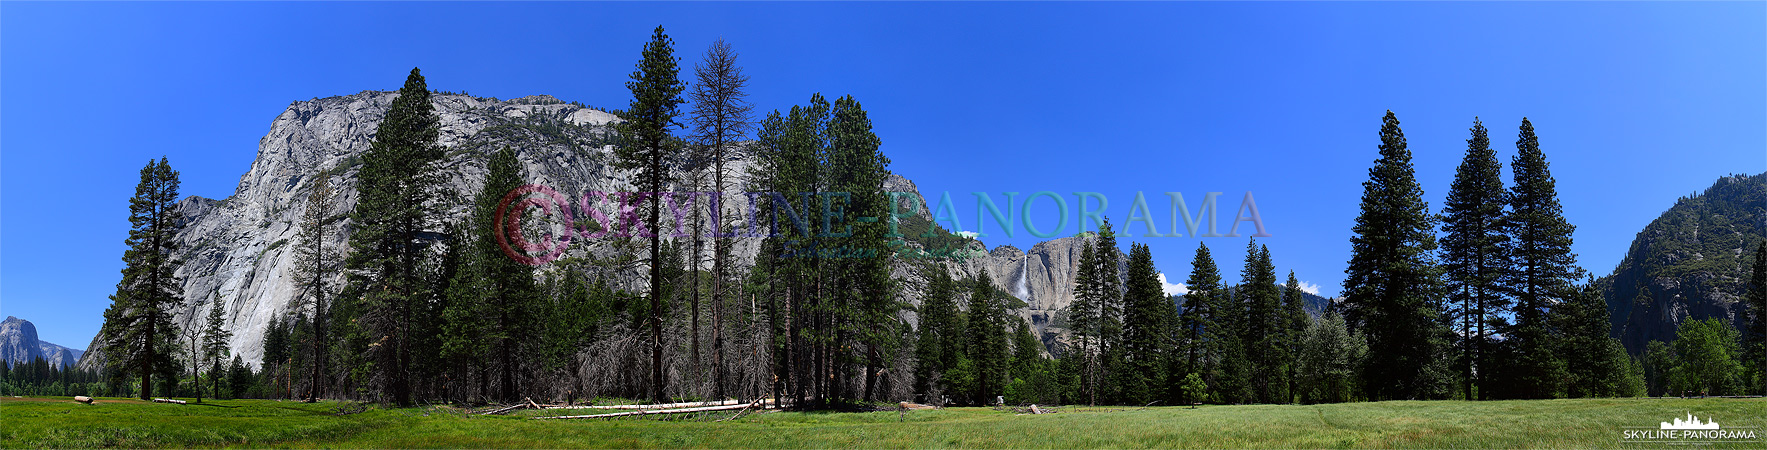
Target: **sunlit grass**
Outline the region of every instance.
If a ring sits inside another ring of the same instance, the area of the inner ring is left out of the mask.
[[[1648,426],[1690,413],[1717,420],[1727,428],[1767,426],[1767,399],[1605,399],[1485,402],[1411,401],[1317,405],[1206,406],[1201,408],[1065,408],[1063,413],[1031,416],[984,408],[957,408],[931,411],[850,413],[780,412],[747,415],[733,421],[713,422],[734,413],[707,414],[696,420],[671,420],[652,417],[547,421],[528,419],[534,415],[583,414],[585,410],[523,412],[513,416],[472,416],[450,407],[372,408],[358,414],[334,415],[340,403],[254,400],[211,400],[205,405],[154,404],[122,399],[100,399],[99,405],[83,405],[64,398],[0,398],[0,448],[178,447],[479,448],[1303,448],[1536,448],[1647,447],[1618,442],[1623,427]],[[1719,444],[1713,448],[1764,448],[1761,440],[1749,443]]]

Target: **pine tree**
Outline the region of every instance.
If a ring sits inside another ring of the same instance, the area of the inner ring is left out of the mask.
[[[967,348],[968,360],[973,361],[975,379],[974,388],[970,393],[972,405],[993,404],[992,396],[1003,394],[1010,362],[1005,333],[1005,309],[987,271],[983,269],[977,276],[969,281],[969,302],[966,322],[968,339]]]
[[[1249,382],[1256,396],[1255,401],[1263,403],[1287,403],[1288,394],[1283,363],[1287,358],[1284,339],[1290,320],[1281,304],[1281,295],[1267,247],[1260,247],[1252,239],[1248,245],[1242,276],[1242,283],[1237,291],[1246,307],[1245,319],[1239,328],[1251,370]]]
[[[956,284],[941,266],[928,266],[928,286],[919,311],[919,332],[916,341],[916,392],[923,394],[927,403],[937,403],[945,391],[941,383],[941,376],[955,366],[962,353],[962,325],[955,302]]]
[[[820,389],[827,386],[827,376],[821,376],[825,345],[832,340],[822,318],[825,268],[822,259],[798,254],[806,249],[824,248],[827,238],[811,231],[808,216],[810,197],[802,198],[803,209],[795,208],[786,196],[792,193],[821,192],[825,186],[822,163],[826,158],[826,130],[829,117],[829,104],[820,94],[813,94],[808,105],[793,106],[787,116],[774,111],[763,120],[757,141],[755,163],[750,175],[751,191],[777,193],[781,195],[761,198],[757,209],[769,212],[762,218],[773,232],[762,243],[756,271],[770,276],[763,278],[769,290],[769,320],[776,343],[774,371],[776,395],[789,394],[799,404],[810,398],[827,400]]]
[[[1365,183],[1360,213],[1353,228],[1351,259],[1346,270],[1344,312],[1351,329],[1366,333],[1371,355],[1363,373],[1363,386],[1371,400],[1434,397],[1431,365],[1440,364],[1437,301],[1437,269],[1431,254],[1437,247],[1434,235],[1435,222],[1415,178],[1410,154],[1397,117],[1389,110],[1382,122],[1380,154]]]
[[[176,208],[179,185],[179,173],[171,168],[163,156],[158,162],[150,161],[140,172],[140,181],[130,203],[130,231],[125,243],[123,278],[111,299],[113,303],[105,312],[100,341],[106,360],[106,369],[116,380],[133,375],[140,379],[139,395],[142,400],[152,399],[154,374],[177,373],[172,355],[177,333],[172,326],[170,308],[183,302],[182,282],[175,274],[183,262],[172,254],[177,250],[175,236],[182,226],[182,217]]]
[[[1443,209],[1442,268],[1445,272],[1446,292],[1458,300],[1452,312],[1461,335],[1460,360],[1464,393],[1467,399],[1474,399],[1474,388],[1481,399],[1490,392],[1483,382],[1495,365],[1489,350],[1491,333],[1487,328],[1503,321],[1500,315],[1508,310],[1509,300],[1503,293],[1504,276],[1510,267],[1507,243],[1509,238],[1501,227],[1506,201],[1501,175],[1501,164],[1490,146],[1486,128],[1476,119],[1467,142],[1467,152],[1458,169]]]
[[[479,321],[482,335],[459,336],[468,339],[482,339],[489,342],[482,349],[490,353],[484,356],[495,360],[498,375],[496,399],[507,402],[519,400],[518,382],[524,372],[522,361],[532,359],[525,345],[536,332],[538,325],[532,312],[538,309],[539,292],[534,282],[532,267],[504,255],[497,240],[499,234],[520,232],[503,228],[508,224],[498,222],[502,198],[523,185],[520,162],[511,148],[505,147],[488,158],[486,183],[475,198],[475,208],[468,237],[461,242],[468,248],[461,257],[464,267],[455,273],[453,283],[462,284],[463,289],[452,289],[451,303],[471,306],[453,308],[454,314],[443,313],[448,319]],[[463,315],[475,308],[481,315]],[[455,324],[456,333],[464,326]]]
[[[211,301],[211,305],[207,318],[203,340],[202,351],[204,357],[202,365],[210,367],[212,389],[216,396],[220,396],[219,380],[216,376],[221,370],[221,366],[225,364],[229,355],[229,344],[232,334],[226,326],[226,308],[218,297]],[[201,389],[198,385],[199,397]]]
[[[634,171],[633,183],[650,194],[644,197],[645,222],[650,243],[650,312],[647,320],[651,328],[652,367],[651,386],[653,400],[663,403],[665,383],[663,364],[662,322],[664,318],[663,300],[659,294],[664,291],[663,266],[659,260],[664,232],[660,228],[663,190],[671,181],[671,172],[679,145],[670,132],[679,125],[676,121],[685,85],[678,77],[677,60],[673,52],[673,42],[660,24],[644,48],[642,57],[626,86],[634,96],[618,128],[623,142],[616,148],[620,167]]]
[[[691,92],[694,107],[690,114],[690,120],[699,149],[711,163],[713,191],[722,193],[728,190],[725,164],[732,159],[734,147],[753,126],[751,116],[752,106],[746,99],[747,78],[735,61],[738,55],[731,46],[720,38],[709,47],[695,70],[697,80]],[[725,321],[724,283],[731,253],[731,240],[717,238],[714,243],[712,294],[713,398],[723,398],[728,376],[725,362],[723,329]],[[724,212],[721,207],[711,211],[714,224],[724,224]],[[696,241],[696,255],[700,244]]]
[[[1123,352],[1125,357],[1122,389],[1125,393],[1125,399],[1132,404],[1144,404],[1166,395],[1161,389],[1166,383],[1167,359],[1173,349],[1167,339],[1169,331],[1174,327],[1174,306],[1163,292],[1150,250],[1146,245],[1132,244],[1127,265],[1125,298]]]
[[[1620,397],[1628,375],[1629,358],[1621,351],[1617,356],[1613,350],[1620,345],[1619,340],[1610,336],[1611,322],[1607,306],[1593,280],[1590,280],[1567,302],[1553,309],[1558,332],[1556,340],[1560,357],[1565,362],[1570,376],[1566,388],[1569,397]]]
[[[1503,219],[1502,228],[1511,239],[1512,266],[1505,287],[1515,300],[1514,309],[1515,322],[1506,333],[1506,343],[1510,348],[1505,380],[1508,395],[1515,398],[1556,398],[1564,393],[1563,380],[1567,377],[1565,362],[1554,353],[1555,332],[1549,320],[1553,305],[1571,301],[1577,293],[1573,281],[1583,275],[1571,250],[1573,226],[1562,217],[1562,208],[1557,198],[1555,184],[1531,123],[1523,118],[1517,143],[1518,153],[1513,159],[1514,183],[1509,195],[1510,213]]]
[[[1098,353],[1094,367],[1099,385],[1098,391],[1111,403],[1123,403],[1123,373],[1126,355],[1123,346],[1123,314],[1124,310],[1122,253],[1117,246],[1116,235],[1106,218],[1099,226],[1097,237],[1093,240],[1097,279],[1096,290]]]
[[[1279,403],[1290,403],[1299,395],[1298,366],[1297,360],[1302,351],[1302,340],[1312,320],[1305,310],[1305,298],[1299,281],[1292,269],[1282,290],[1284,315],[1286,319],[1283,336],[1285,353],[1280,360],[1285,369],[1284,374],[1288,383],[1288,396]]]
[[[329,348],[328,318],[331,306],[331,289],[329,282],[334,275],[339,257],[325,243],[334,205],[333,194],[329,176],[324,173],[316,177],[306,202],[306,208],[301,217],[296,247],[296,279],[299,287],[297,302],[311,306],[313,317],[313,336],[308,350],[312,360],[309,374],[311,386],[307,402],[314,402],[323,393],[326,369],[325,364]]]
[[[1183,329],[1187,361],[1184,370],[1189,374],[1195,374],[1205,380],[1212,380],[1219,369],[1221,355],[1220,340],[1214,337],[1224,332],[1219,322],[1221,289],[1220,275],[1208,247],[1200,243],[1191,264],[1192,271],[1184,285],[1190,290],[1185,295],[1184,310],[1180,318]],[[1180,402],[1187,403],[1198,403],[1201,399],[1187,395]]]
[[[1078,348],[1066,356],[1079,359],[1080,365],[1080,383],[1083,397],[1089,405],[1096,404],[1099,384],[1096,370],[1097,358],[1096,344],[1099,338],[1098,328],[1100,320],[1098,313],[1100,300],[1100,280],[1099,267],[1095,250],[1091,242],[1081,235],[1082,253],[1075,278],[1074,299],[1067,309],[1065,316],[1068,325],[1078,343]]]
[[[443,156],[437,141],[439,134],[439,117],[435,112],[426,83],[419,70],[414,67],[377,129],[358,176],[358,200],[350,215],[354,229],[350,237],[351,252],[347,262],[350,288],[355,316],[350,318],[367,345],[350,351],[364,353],[372,390],[379,400],[405,406],[412,403],[413,340],[423,337],[414,330],[422,306],[430,294],[420,266],[425,260],[426,243],[423,238],[435,213],[429,204],[437,178],[429,164]]]

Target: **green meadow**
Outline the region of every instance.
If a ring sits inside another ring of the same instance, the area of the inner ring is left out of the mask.
[[[1270,405],[1133,408],[1062,407],[1056,414],[1019,415],[1009,410],[969,408],[899,412],[765,412],[722,421],[729,412],[673,420],[648,417],[572,420],[531,420],[536,415],[559,415],[561,411],[521,411],[509,416],[477,416],[449,407],[369,408],[352,413],[346,404],[259,400],[208,400],[205,404],[175,405],[105,398],[90,406],[63,398],[0,398],[0,448],[178,447],[419,448],[1662,448],[1667,444],[1622,442],[1621,433],[1628,427],[1649,427],[1690,413],[1719,423],[1727,430],[1767,431],[1767,399],[1590,399],[1476,402],[1452,401],[1402,401],[1316,405]],[[1761,439],[1698,445],[1702,448],[1767,448]]]

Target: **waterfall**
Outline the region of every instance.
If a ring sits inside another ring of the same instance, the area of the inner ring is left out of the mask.
[[[1020,299],[1029,302],[1029,298],[1026,277],[1026,273],[1028,270],[1028,260],[1020,263],[1021,264],[1014,290],[1014,294]]]

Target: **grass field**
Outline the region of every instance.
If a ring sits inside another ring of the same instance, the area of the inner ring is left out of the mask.
[[[243,400],[184,405],[156,404],[124,399],[100,399],[97,405],[81,405],[66,398],[0,398],[0,448],[175,447],[479,448],[1321,448],[1653,448],[1667,445],[1620,442],[1624,427],[1649,427],[1690,413],[1719,422],[1727,431],[1749,427],[1767,438],[1767,399],[1608,399],[1482,402],[1408,401],[1322,405],[1266,405],[1144,409],[1068,408],[1057,414],[1026,416],[984,408],[958,408],[930,411],[853,413],[781,412],[749,415],[730,422],[674,421],[641,418],[541,421],[527,417],[558,412],[525,411],[515,416],[469,416],[447,407],[372,408],[358,414],[334,415],[340,404]],[[1710,444],[1710,448],[1767,448],[1760,438],[1754,441]]]

